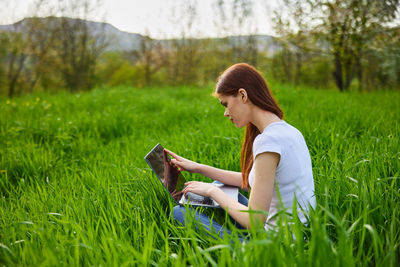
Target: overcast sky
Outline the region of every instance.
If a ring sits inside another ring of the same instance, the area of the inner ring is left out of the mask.
[[[228,27],[224,31],[216,28],[215,21],[218,14],[215,5],[216,0],[199,0],[195,1],[191,0],[100,0],[102,2],[90,16],[89,19],[96,21],[105,21],[124,31],[149,35],[154,38],[164,38],[177,37],[181,36],[182,29],[182,25],[186,25],[185,18],[181,19],[182,13],[183,3],[194,2],[197,8],[197,12],[190,35],[198,37],[214,37],[220,35],[229,35],[255,33],[273,35],[269,14],[271,7],[275,6],[277,0],[252,0],[253,4],[253,15],[249,17],[248,24],[240,30],[234,26]],[[0,24],[11,24],[25,17],[33,16],[35,6],[32,4],[38,0],[0,0]],[[235,24],[239,20],[230,16],[229,23]],[[51,15],[48,11],[42,12],[38,15],[43,16]],[[48,0],[54,4],[58,0]],[[228,16],[232,14],[227,8]],[[93,3],[99,0],[89,0]],[[224,2],[231,2],[234,0],[228,0]]]

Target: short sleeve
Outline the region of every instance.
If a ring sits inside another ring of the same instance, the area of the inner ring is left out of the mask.
[[[282,157],[282,148],[278,138],[275,136],[263,133],[262,133],[255,138],[253,145],[253,159],[255,160],[256,156],[259,154],[266,152],[273,152],[278,154]]]

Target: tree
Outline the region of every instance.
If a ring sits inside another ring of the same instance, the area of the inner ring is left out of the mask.
[[[43,86],[50,80],[59,79],[63,84],[58,83],[56,87],[66,87],[72,91],[91,88],[95,82],[95,68],[99,58],[106,46],[102,29],[94,28],[86,19],[91,12],[98,7],[89,0],[80,1],[76,0],[70,1],[59,0],[57,7],[49,7],[50,2],[46,0],[37,0],[35,14],[39,14],[45,10],[50,13],[66,15],[61,17],[52,16],[45,18],[33,17],[24,19],[14,25],[14,29],[2,35],[0,49],[4,51],[1,60],[4,78],[8,95],[12,96],[23,91],[32,91],[41,80]],[[67,15],[82,17],[78,19],[68,18]]]
[[[34,18],[30,19],[32,27],[34,30],[29,39],[31,46],[31,62],[35,64],[35,79],[32,80],[32,84],[35,84],[45,70],[48,77],[43,77],[45,81],[49,76],[59,77],[60,82],[59,87],[65,87],[71,91],[76,91],[93,87],[95,83],[95,69],[101,54],[102,54],[107,46],[107,40],[104,39],[104,24],[99,27],[87,20],[90,15],[98,9],[99,1],[93,1],[87,0],[81,1],[75,0],[67,1],[57,0],[54,7],[50,6],[50,1],[38,0],[46,10],[40,11],[60,15],[59,17],[53,15],[46,18]]]
[[[364,69],[363,82],[367,90],[377,89],[381,87],[386,88],[391,88],[400,89],[400,27],[393,28],[389,28],[378,33],[372,43],[364,53],[364,64],[369,67]]]
[[[177,39],[176,38],[171,40],[166,44],[166,49],[170,51],[163,54],[169,58],[164,61],[166,64],[169,82],[174,85],[179,84],[190,85],[195,84],[198,82],[200,75],[199,66],[202,66],[202,53],[204,49],[202,46],[202,41],[194,39],[197,33],[194,25],[197,19],[197,2],[192,0],[188,1],[184,0],[180,4],[177,10],[175,6],[172,10],[171,19],[176,26],[181,28],[181,37]]]
[[[222,45],[225,46],[226,51],[227,65],[237,62],[246,62],[254,66],[257,66],[258,52],[258,45],[256,35],[252,33],[257,31],[253,18],[253,2],[250,0],[234,0],[232,1],[216,0],[214,2],[215,9],[214,23],[217,28],[218,35],[224,36]]]
[[[96,28],[86,19],[97,9],[101,2],[97,1],[92,2],[88,0],[81,1],[75,0],[64,2],[66,1],[59,0],[59,8],[62,18],[53,18],[52,31],[56,32],[54,45],[57,52],[57,66],[61,73],[65,85],[69,90],[74,91],[82,89],[89,89],[95,85],[95,69],[100,56],[104,51],[107,46],[107,40],[104,39],[104,24],[100,28]],[[69,17],[78,17],[79,18],[73,19]]]
[[[324,9],[326,15],[322,25],[325,30],[326,37],[331,45],[331,52],[334,57],[334,62],[335,70],[333,74],[336,84],[340,91],[348,90],[351,82],[355,76],[359,79],[359,89],[362,89],[363,75],[363,68],[362,63],[365,52],[378,32],[385,27],[385,23],[392,21],[395,17],[399,6],[400,1],[396,0],[385,1],[371,0],[362,1],[352,0],[342,1],[336,0],[334,1],[323,1],[318,5],[328,8]]]
[[[272,19],[275,32],[280,36],[278,40],[282,48],[274,57],[274,61],[278,64],[273,68],[282,68],[282,75],[279,77],[281,81],[288,81],[298,85],[302,74],[302,68],[304,64],[312,59],[314,47],[314,41],[311,33],[312,31],[309,24],[308,11],[311,8],[307,2],[298,0],[282,0],[282,6],[274,10],[273,13]]]
[[[25,49],[25,43],[23,38],[22,33],[16,32],[11,32],[7,33],[2,33],[1,42],[1,47],[6,51],[3,55],[2,64],[5,70],[4,72],[5,82],[7,90],[7,94],[10,98],[21,91],[17,91],[17,86],[21,78],[27,57]]]
[[[275,21],[275,26],[286,25],[290,26],[283,31],[291,40],[295,40],[295,46],[305,48],[309,50],[321,53],[327,53],[332,57],[334,69],[332,74],[336,85],[340,91],[348,90],[353,79],[357,78],[359,82],[359,89],[363,88],[363,73],[364,69],[363,62],[366,51],[378,33],[394,20],[399,9],[399,0],[380,1],[378,0],[367,0],[363,1],[355,0],[308,0],[304,1],[296,0],[283,0],[287,9],[287,17],[281,16],[281,21]],[[303,44],[303,40],[295,39],[303,36],[312,34],[317,41],[314,46],[310,43]]]
[[[24,19],[26,26],[27,30],[26,31],[27,33],[25,38],[26,42],[26,46],[28,57],[29,68],[26,73],[27,79],[27,91],[32,92],[40,79],[40,78],[49,73],[53,74],[51,69],[52,61],[52,55],[55,55],[52,45],[54,41],[55,36],[53,31],[49,31],[48,26],[48,19],[36,17]]]

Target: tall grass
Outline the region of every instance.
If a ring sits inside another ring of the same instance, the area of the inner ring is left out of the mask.
[[[310,226],[304,227],[294,219],[293,224],[281,224],[278,233],[252,229],[249,239],[242,244],[236,236],[241,232],[233,228],[233,235],[221,238],[215,233],[208,233],[193,220],[185,228],[175,224],[169,215],[173,204],[144,161],[143,156],[158,142],[187,158],[222,168],[239,171],[240,142],[243,131],[235,128],[223,115],[223,107],[211,95],[211,89],[187,88],[150,88],[146,89],[118,88],[75,94],[62,93],[55,95],[42,93],[13,99],[0,99],[0,257],[0,265],[88,265],[119,266],[134,265],[291,266],[295,265],[332,266],[376,265],[395,266],[399,264],[400,226],[400,158],[399,145],[400,124],[400,92],[342,93],[276,85],[273,90],[285,114],[285,120],[299,129],[306,139],[312,158],[318,206],[310,215]],[[198,175],[185,174],[188,179],[208,180]],[[223,219],[224,215],[220,210],[216,215]]]

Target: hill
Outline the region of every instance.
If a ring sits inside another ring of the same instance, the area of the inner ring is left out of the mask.
[[[140,45],[141,40],[143,37],[142,35],[135,33],[130,33],[122,31],[118,29],[109,23],[89,21],[78,19],[67,18],[68,22],[73,23],[85,23],[89,31],[93,35],[103,34],[110,42],[107,50],[123,50],[138,49]],[[0,25],[0,31],[15,32],[21,32],[26,33],[28,30],[30,25],[33,21],[33,18],[26,18],[13,24],[5,25]],[[63,18],[53,17],[48,17],[44,18],[40,18],[40,23],[47,24],[55,23],[59,22]]]
[[[138,50],[140,47],[140,43],[145,36],[137,33],[133,33],[122,31],[108,23],[83,20],[79,19],[67,18],[68,21],[72,23],[85,23],[91,34],[95,35],[102,34],[110,42],[107,50],[112,51],[119,50],[123,51],[130,50]],[[254,35],[253,37],[259,51],[263,51],[268,55],[272,55],[278,51],[281,47],[275,37],[267,35]],[[4,25],[0,25],[0,32],[4,31],[9,32],[21,32],[26,33],[28,30],[30,25],[33,21],[33,18],[24,18],[24,19],[13,24]],[[229,43],[241,43],[246,41],[249,37],[247,34],[242,36],[231,36],[225,37]],[[43,18],[39,18],[40,22],[46,24],[59,22],[63,18],[57,17],[45,17]],[[168,44],[172,39],[157,39],[160,43]],[[211,38],[212,41],[218,41],[224,38]]]

